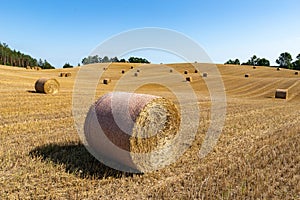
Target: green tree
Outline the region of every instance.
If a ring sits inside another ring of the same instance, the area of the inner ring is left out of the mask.
[[[236,65],[240,65],[240,63],[239,59],[231,60],[231,59],[224,63],[225,64],[229,64]]]
[[[73,68],[73,66],[68,63],[65,63],[63,66],[63,68]]]
[[[259,66],[270,66],[270,64],[269,60],[268,60],[264,58],[259,59],[261,58],[259,58],[256,64]]]
[[[277,65],[278,63],[280,67],[285,68],[291,69],[293,68],[292,61],[293,60],[291,54],[287,52],[283,52],[285,53],[281,53],[279,57],[276,61]]]
[[[296,59],[297,60],[292,63],[293,67],[293,69],[298,70],[300,70],[300,54],[298,54],[296,58]]]

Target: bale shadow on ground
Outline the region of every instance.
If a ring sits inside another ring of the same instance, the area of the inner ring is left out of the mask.
[[[29,93],[38,93],[34,90],[25,90]]]
[[[59,165],[63,164],[67,173],[71,173],[82,178],[87,178],[100,179],[110,177],[116,178],[127,177],[132,177],[133,173],[119,171],[109,167],[103,164],[91,155],[82,144],[47,144],[49,145],[44,145],[36,148],[30,151],[29,155],[33,157],[41,157],[43,161],[51,161],[55,164]]]

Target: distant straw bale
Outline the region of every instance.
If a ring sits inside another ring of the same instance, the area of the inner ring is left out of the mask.
[[[256,69],[256,66],[253,66],[253,69]]]
[[[138,76],[138,72],[135,72],[134,75],[136,78]]]
[[[125,72],[124,68],[121,72],[123,75]]]
[[[185,69],[184,74],[188,74],[188,71],[186,70]]]
[[[107,78],[105,79],[103,79],[103,84],[109,84],[111,81],[111,79]]]
[[[41,78],[37,80],[35,84],[35,88],[36,92],[40,93],[51,94],[55,94],[59,91],[59,87],[60,87],[59,83],[56,79],[50,78]]]
[[[173,71],[173,69],[168,70],[170,71],[171,74]]]
[[[151,95],[122,92],[112,92],[101,97],[90,109],[86,118],[84,129],[87,144],[100,158],[109,162],[115,163],[119,166],[140,171],[148,170],[162,163],[167,163],[174,159],[176,149],[172,145],[172,141],[176,136],[179,129],[180,121],[179,113],[175,105],[170,101],[161,97]],[[144,154],[152,154],[145,159]],[[156,150],[161,150],[157,153],[151,153]],[[163,149],[166,145],[169,147]],[[116,151],[116,148],[121,150]]]
[[[26,69],[31,69],[31,67],[30,66],[26,66]]]
[[[250,74],[246,74],[244,75],[246,78],[250,77]]]
[[[275,98],[288,99],[288,89],[276,89],[275,96]]]
[[[65,77],[71,77],[73,75],[69,72],[68,71],[65,75]]]
[[[207,72],[203,72],[202,77],[207,77],[208,75],[208,73]]]
[[[192,82],[192,77],[186,77],[186,81],[188,82]]]
[[[298,72],[295,72],[295,75],[298,75]]]
[[[282,70],[278,67],[277,70],[278,71]]]
[[[198,71],[199,70],[195,69],[195,73],[198,73]]]

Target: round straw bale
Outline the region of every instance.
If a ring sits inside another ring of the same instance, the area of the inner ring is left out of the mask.
[[[59,74],[59,77],[65,77],[66,73],[62,72]]]
[[[132,69],[135,67],[131,66],[131,70]]]
[[[103,69],[104,71],[108,69],[104,67]]]
[[[40,67],[36,67],[36,71],[37,69],[38,71],[43,69]]]
[[[173,69],[170,69],[170,73],[174,72],[173,71]]]
[[[282,70],[278,67],[277,70],[278,71]]]
[[[31,69],[31,67],[30,66],[26,66],[26,69]]]
[[[246,78],[250,77],[250,74],[246,74],[244,75]]]
[[[184,74],[188,74],[188,71],[186,70],[185,69]]]
[[[137,69],[137,72],[140,72],[140,69]]]
[[[256,66],[253,66],[253,69],[256,69]]]
[[[124,68],[121,72],[123,75],[125,72]]]
[[[195,69],[195,73],[198,73],[198,71],[199,70]]]
[[[295,75],[298,75],[298,72],[295,72]]]
[[[111,82],[111,79],[107,78],[103,80],[103,84],[107,84]]]
[[[202,75],[202,77],[207,77],[208,75],[207,71],[206,73],[205,71]]]
[[[135,76],[137,77],[138,76],[138,72],[135,72],[134,75]]]
[[[59,83],[56,79],[48,78],[41,78],[37,80],[35,84],[35,88],[36,92],[41,93],[50,94],[54,94],[58,92],[60,87]]]
[[[171,148],[172,140],[176,137],[180,124],[180,118],[179,113],[175,105],[170,101],[161,97],[144,94],[121,92],[113,92],[104,95],[92,106],[86,118],[84,127],[87,144],[100,158],[106,161],[115,163],[119,166],[123,166],[142,171],[144,171],[161,163],[165,163],[173,159],[175,150]],[[146,160],[138,155],[152,154]],[[151,153],[154,151],[164,151],[162,157],[161,154]],[[165,150],[166,145],[171,147]],[[125,154],[119,153],[125,151]]]
[[[71,73],[69,72],[68,71],[65,75],[65,77],[71,77]]]
[[[186,77],[186,81],[188,82],[192,82],[192,77]]]
[[[276,89],[275,96],[275,98],[287,99],[288,97],[288,90],[286,89]]]

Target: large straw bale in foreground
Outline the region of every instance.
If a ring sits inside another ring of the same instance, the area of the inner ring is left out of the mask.
[[[54,94],[58,92],[60,87],[59,82],[55,79],[43,78],[41,78],[37,80],[35,84],[35,88],[36,92],[41,93],[50,94]]]
[[[151,95],[121,92],[113,92],[102,96],[90,109],[85,122],[85,136],[89,147],[101,157],[102,162],[107,163],[115,163],[119,166],[140,171],[143,171],[156,166],[162,163],[167,163],[173,159],[174,155],[174,148],[171,143],[178,131],[180,123],[180,119],[178,111],[175,105],[170,101],[161,97]],[[151,154],[145,159],[146,154]],[[152,151],[159,152],[153,154]],[[143,153],[143,156],[138,156]]]

